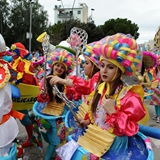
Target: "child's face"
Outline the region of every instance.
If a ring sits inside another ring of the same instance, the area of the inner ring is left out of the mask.
[[[83,67],[84,67],[84,71],[85,75],[88,75],[86,76],[90,75],[91,71],[92,73],[92,67],[93,65],[90,60],[85,57],[85,61]]]
[[[117,66],[110,62],[106,60],[102,60],[101,65],[100,71],[101,79],[105,82],[112,82],[115,78],[116,77],[118,76],[114,74],[117,74]]]
[[[53,71],[57,76],[61,76],[64,72],[65,71],[65,67],[64,64],[58,62],[58,63],[55,64],[53,70]]]

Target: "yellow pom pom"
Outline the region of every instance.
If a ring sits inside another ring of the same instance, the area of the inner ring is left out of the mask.
[[[11,45],[11,50],[15,50],[16,49],[16,45],[14,44]]]

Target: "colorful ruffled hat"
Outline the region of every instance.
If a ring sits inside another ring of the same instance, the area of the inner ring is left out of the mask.
[[[52,56],[47,60],[49,61],[47,61],[50,67],[52,67],[55,63],[59,62],[63,63],[66,69],[66,71],[68,74],[72,72],[74,67],[74,55],[70,52],[64,49],[60,48],[56,48],[52,53]]]
[[[100,54],[99,56],[98,52],[94,52],[92,51],[94,47],[97,42],[96,40],[95,42],[94,42],[87,44],[83,51],[84,55],[90,60],[91,60],[94,65],[98,68],[100,67]]]
[[[152,69],[150,68],[156,67],[157,63],[157,58],[156,54],[151,53],[153,52],[146,51],[142,51],[143,59],[142,59],[144,63],[145,68],[148,69]]]
[[[26,58],[31,54],[29,52],[22,43],[18,42],[15,43],[11,45],[11,50],[17,54],[17,56],[20,56],[22,58]]]
[[[130,76],[134,74],[136,70],[136,68],[141,62],[142,56],[141,51],[139,46],[136,42],[132,37],[121,33],[117,33],[117,34],[110,36],[105,37],[96,43],[93,47],[92,52],[95,53],[99,53],[100,59],[100,61],[105,58],[106,59],[121,69],[122,73],[123,73]]]

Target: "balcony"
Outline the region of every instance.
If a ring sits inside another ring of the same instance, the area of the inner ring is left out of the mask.
[[[60,13],[57,15],[59,19],[60,18],[73,18],[73,14],[71,10],[70,12],[64,12]]]

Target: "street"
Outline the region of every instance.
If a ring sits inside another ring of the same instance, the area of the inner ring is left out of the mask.
[[[44,160],[45,158],[45,154],[47,146],[47,144],[44,140],[43,142],[43,152],[42,152],[36,147],[30,147],[26,149],[25,150],[25,160]],[[152,146],[154,153],[154,160],[160,160],[160,153],[159,155],[160,147],[160,140],[154,139],[155,138],[150,138],[151,142],[152,142]],[[20,130],[18,137],[18,140],[20,140],[20,144],[27,138],[26,136],[26,132],[24,128],[20,123],[18,120],[18,123]],[[153,127],[160,128],[160,123],[156,123],[152,118],[150,118],[150,120],[147,125],[148,126]],[[155,106],[147,105],[148,108],[150,113],[150,117],[151,117],[153,116],[154,112],[154,107]],[[55,158],[51,159],[54,160],[54,159]]]

